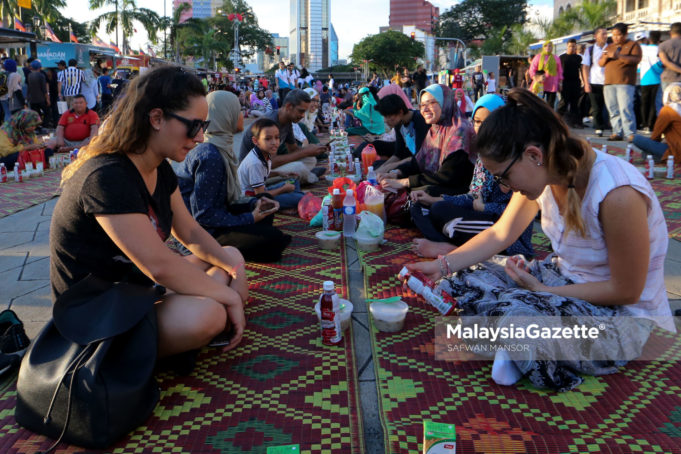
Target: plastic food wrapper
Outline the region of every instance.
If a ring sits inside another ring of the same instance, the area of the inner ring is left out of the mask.
[[[309,225],[313,227],[321,227],[323,224],[323,217],[322,208],[324,201],[328,199],[330,202],[331,200],[331,194],[327,195],[322,199],[321,199],[318,211],[316,215],[310,219]],[[300,202],[299,205],[300,207]]]
[[[364,237],[379,238],[383,239],[384,229],[385,229],[383,221],[380,217],[373,213],[366,210],[359,214],[360,222],[356,234]]]
[[[321,212],[322,203],[322,199],[316,196],[310,192],[307,192],[300,200],[297,207],[299,216],[306,221],[310,221],[314,218],[317,213]]]
[[[456,451],[456,438],[455,425],[453,424],[440,423],[426,420],[424,423],[423,454],[454,454]]]
[[[434,291],[435,283],[422,273],[418,271],[411,272],[404,266],[397,276],[406,286],[435,308],[443,315],[449,315],[456,312],[457,300],[443,291]]]
[[[272,446],[267,448],[266,454],[295,454],[300,453],[300,449],[298,444],[293,445],[277,446]]]

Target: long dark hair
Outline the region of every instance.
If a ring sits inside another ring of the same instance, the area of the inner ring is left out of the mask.
[[[542,149],[544,156],[543,161],[549,172],[562,177],[568,186],[567,199],[567,208],[565,216],[566,231],[574,230],[585,237],[585,228],[581,213],[581,199],[574,186],[576,176],[589,145],[583,140],[571,135],[568,127],[548,104],[526,89],[516,88],[509,91],[506,105],[493,111],[481,126],[477,136],[477,149],[480,156],[499,162],[511,159],[522,153],[527,145],[536,145]]]
[[[144,152],[152,130],[148,116],[151,109],[160,108],[164,113],[184,110],[188,106],[192,97],[199,96],[206,96],[205,88],[199,79],[179,66],[169,65],[156,68],[136,78],[130,82],[124,96],[120,100],[104,123],[99,133],[78,155],[78,159],[63,170],[62,184],[87,160],[101,154],[121,153],[128,154]]]

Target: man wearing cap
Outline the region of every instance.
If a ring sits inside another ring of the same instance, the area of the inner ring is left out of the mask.
[[[659,45],[659,56],[661,61],[665,68],[661,76],[661,88],[663,92],[669,84],[676,82],[681,82],[681,22],[676,22],[671,25],[670,30],[670,39]]]
[[[30,72],[26,80],[27,88],[27,101],[31,109],[39,113],[39,114],[44,121],[47,117],[48,107],[50,104],[50,95],[49,86],[46,77],[41,71],[42,66],[40,60],[33,60],[30,64]]]

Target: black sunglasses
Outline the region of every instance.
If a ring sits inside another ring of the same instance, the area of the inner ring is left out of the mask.
[[[184,124],[187,128],[187,138],[194,139],[201,129],[205,132],[210,122],[197,119],[191,120],[175,114],[174,113],[166,112],[165,115],[176,119]]]
[[[507,183],[503,181],[511,168],[515,163],[522,155],[522,153],[518,153],[513,159],[506,168],[500,175],[496,175],[493,177],[495,182],[496,183],[500,186],[504,187],[505,188],[510,189],[510,187]]]

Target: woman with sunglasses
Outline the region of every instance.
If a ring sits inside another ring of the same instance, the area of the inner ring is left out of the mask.
[[[414,223],[425,236],[414,240],[413,244],[415,252],[424,257],[435,258],[439,255],[447,254],[496,222],[502,214],[511,198],[508,188],[498,184],[478,158],[468,193],[456,195],[443,195],[439,197],[430,196],[426,191],[416,190],[411,192],[410,197],[414,203],[410,211]],[[476,133],[489,114],[504,104],[503,98],[495,94],[488,94],[481,97],[476,103],[473,110],[473,122]],[[532,222],[517,240],[504,251],[509,255],[522,254],[531,259],[534,253],[531,241],[533,226]],[[428,213],[424,214],[423,206],[429,207]]]
[[[229,328],[234,330],[230,342],[223,342],[226,351],[239,344],[245,327],[244,304],[248,296],[243,257],[236,248],[222,246],[192,218],[184,203],[168,160],[183,161],[195,145],[203,141],[208,109],[204,87],[199,79],[177,67],[162,66],[140,76],[130,83],[125,94],[104,124],[101,132],[64,171],[62,177],[63,192],[55,208],[50,231],[51,281],[53,295],[58,306],[63,294],[91,275],[115,282],[125,281],[145,287],[168,288],[168,293],[151,296],[145,318],[151,310],[157,322],[159,358],[201,348]],[[185,258],[179,255],[163,244],[171,234],[193,253]]]
[[[426,123],[432,125],[418,152],[410,162],[400,166],[384,176],[381,180],[382,186],[397,189],[414,189],[426,187],[429,194],[433,196],[444,194],[462,194],[467,192],[470,184],[477,155],[475,151],[473,128],[456,107],[454,97],[450,88],[445,85],[433,84],[420,91],[420,111]]]
[[[512,354],[502,349],[496,356],[491,377],[501,384],[512,384],[525,374],[534,385],[562,391],[570,390],[584,381],[580,374],[601,375],[614,373],[627,362],[639,356],[654,325],[675,332],[664,283],[664,263],[668,242],[666,225],[660,205],[650,185],[637,169],[621,159],[592,149],[584,140],[572,136],[567,126],[547,104],[523,88],[509,91],[507,105],[492,112],[482,125],[476,139],[481,161],[499,183],[514,191],[511,201],[498,222],[441,259],[407,265],[439,281],[438,287],[456,297],[464,315],[477,315],[504,326],[514,316],[551,316],[540,319],[542,324],[572,316],[582,316],[603,324],[596,339],[576,343],[561,339],[542,339],[534,344],[527,343],[528,350]],[[504,259],[494,256],[514,242],[540,211],[543,232],[551,239],[554,253],[544,260],[527,263],[519,257]]]

